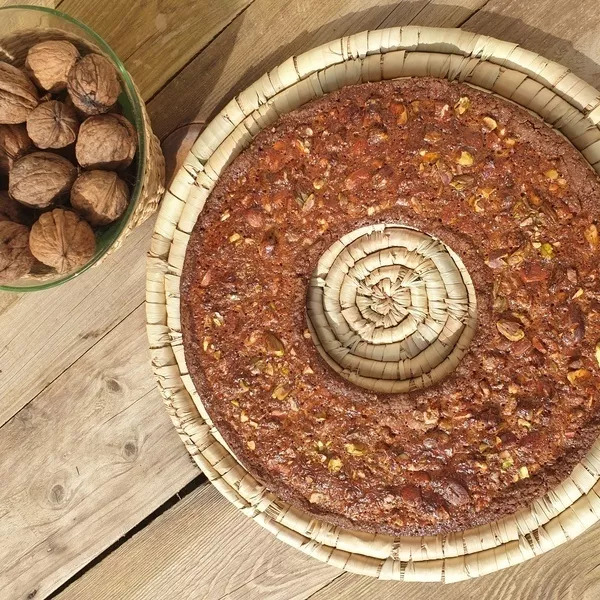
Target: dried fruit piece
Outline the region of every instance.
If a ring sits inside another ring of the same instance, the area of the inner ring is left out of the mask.
[[[267,331],[265,334],[265,344],[267,352],[274,355],[279,357],[284,356],[285,352],[285,348],[283,343],[274,333]]]
[[[0,124],[17,124],[25,122],[29,114],[37,105],[39,101],[38,93],[34,85],[31,81],[22,71],[11,65],[5,62],[0,61]]]
[[[68,76],[80,56],[76,46],[65,40],[51,40],[36,44],[29,49],[26,60],[25,65],[29,73],[38,86],[47,91],[55,93],[66,89]]]
[[[28,136],[25,125],[21,124],[15,125],[0,125],[0,173],[8,173],[12,167],[14,162],[29,151],[33,144]]]
[[[520,479],[524,479],[529,478],[530,475],[527,466],[523,466],[519,468],[519,477]]]
[[[90,117],[82,123],[76,145],[76,154],[77,160],[82,167],[88,169],[120,169],[128,167],[131,163],[135,155],[137,147],[137,136],[133,125],[123,116],[112,113]]]
[[[291,390],[291,389],[281,384],[278,384],[274,389],[272,393],[272,397],[275,399],[279,400],[283,400],[290,394]]]
[[[29,247],[29,228],[24,225],[8,221],[0,221],[0,284],[5,283],[9,283],[26,275],[29,273],[35,261]]]
[[[68,77],[67,88],[74,105],[85,114],[95,115],[107,112],[116,104],[120,91],[120,86],[116,70],[110,61],[101,55],[92,53],[85,56],[80,60],[76,64],[71,70]]]
[[[76,115],[75,110],[72,106],[56,100],[52,100],[39,104],[29,115],[27,119],[27,133],[36,146],[41,149],[54,148],[62,148],[75,142],[79,128],[79,122]]]
[[[499,320],[496,324],[498,331],[507,339],[514,342],[520,341],[524,338],[525,334],[519,324],[511,321],[505,320]]]
[[[56,269],[58,273],[66,273],[84,265],[91,259],[95,251],[95,237],[90,225],[74,212],[62,209],[55,209],[50,212],[43,213],[38,220],[32,227],[29,240],[32,254],[41,262]]]
[[[439,492],[442,497],[450,504],[453,506],[462,506],[466,504],[470,501],[470,496],[466,488],[462,484],[457,481],[452,479],[447,480],[442,482],[442,486]]]
[[[49,206],[60,196],[67,193],[70,189],[77,175],[77,171],[74,165],[60,155],[48,152],[34,152],[23,157],[15,162],[9,176],[9,193],[11,197],[25,205],[35,208],[45,208]]]
[[[71,190],[71,205],[76,210],[93,226],[101,226],[113,222],[122,216],[126,209],[129,201],[129,192],[127,184],[116,173],[109,171],[95,170],[82,173],[75,182]]]
[[[31,221],[24,206],[11,198],[6,191],[0,191],[0,221],[9,221],[26,225],[30,224]]]

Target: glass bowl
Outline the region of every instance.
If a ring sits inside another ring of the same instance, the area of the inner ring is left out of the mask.
[[[42,290],[64,283],[79,275],[97,263],[116,243],[131,219],[138,204],[142,199],[143,180],[145,175],[144,167],[147,159],[147,147],[144,105],[132,80],[123,64],[104,40],[92,30],[72,17],[53,9],[35,6],[0,7],[0,60],[22,67],[26,57],[28,48],[41,41],[53,39],[64,39],[73,43],[82,51],[88,53],[92,51],[104,55],[115,67],[121,83],[121,93],[117,102],[123,114],[135,127],[138,139],[137,150],[131,169],[135,180],[129,180],[130,190],[130,201],[124,214],[120,219],[95,231],[96,241],[96,250],[89,262],[75,270],[64,274],[52,273],[50,268],[46,270],[38,266],[38,271],[7,284],[0,285],[0,290],[19,292]]]

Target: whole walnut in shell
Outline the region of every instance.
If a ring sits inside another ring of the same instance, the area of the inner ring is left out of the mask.
[[[33,145],[27,134],[25,125],[21,124],[15,125],[0,125],[0,173],[8,173],[12,166],[14,161],[29,151]]]
[[[45,208],[49,206],[59,197],[69,191],[77,175],[77,168],[64,157],[50,152],[34,152],[23,157],[15,162],[9,174],[9,193],[12,198],[27,206],[35,208]]]
[[[31,228],[29,243],[32,254],[41,262],[56,269],[59,274],[66,273],[84,265],[91,259],[95,251],[95,237],[90,225],[74,212],[62,209],[55,209],[50,212],[43,213]]]
[[[136,131],[130,122],[125,117],[112,113],[90,117],[82,123],[76,145],[76,155],[78,163],[84,168],[97,169],[116,169],[125,168],[130,165],[136,153],[137,143]]]
[[[74,183],[71,192],[71,205],[76,210],[93,226],[100,226],[113,222],[123,214],[129,201],[129,193],[127,184],[114,172],[110,171],[95,170],[82,173]]]
[[[22,224],[30,224],[31,220],[24,206],[11,198],[6,191],[0,191],[0,221],[9,221]]]
[[[36,146],[41,149],[54,148],[62,148],[75,142],[79,128],[79,123],[74,107],[54,99],[40,104],[27,117],[27,133]]]
[[[35,261],[29,246],[29,229],[27,226],[9,221],[0,221],[0,283],[8,283],[17,279],[29,273]]]
[[[25,122],[30,111],[37,106],[39,99],[37,90],[31,80],[20,70],[5,62],[0,61],[0,124],[16,124]]]
[[[67,88],[74,105],[85,114],[92,115],[108,112],[116,103],[120,92],[120,85],[116,70],[109,60],[98,54],[88,54],[78,61],[69,74]]]
[[[52,40],[38,43],[31,47],[28,52],[25,65],[32,78],[40,88],[53,93],[59,92],[66,89],[68,76],[71,70],[81,55],[75,46],[66,40]]]

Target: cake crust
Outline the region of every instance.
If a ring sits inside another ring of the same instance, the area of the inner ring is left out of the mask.
[[[195,226],[187,249],[181,283],[181,311],[184,348],[189,373],[212,420],[244,467],[283,499],[321,519],[352,529],[397,535],[422,535],[463,530],[517,512],[566,477],[600,434],[597,392],[600,376],[595,347],[600,341],[600,281],[597,274],[600,184],[597,177],[574,147],[536,117],[505,101],[462,84],[424,78],[365,84],[344,88],[284,116],[272,128],[261,132],[220,178]],[[376,222],[409,225],[437,237],[461,257],[476,287],[478,312],[477,333],[456,372],[434,387],[408,394],[382,395],[356,387],[329,370],[306,330],[305,306],[308,281],[322,252],[347,232]]]

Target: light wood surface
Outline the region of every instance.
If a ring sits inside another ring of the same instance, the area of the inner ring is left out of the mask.
[[[0,294],[0,599],[45,598],[69,581],[58,598],[206,598],[325,599],[342,598],[456,599],[467,598],[531,600],[588,599],[600,597],[600,568],[598,527],[553,552],[518,567],[479,580],[443,588],[425,584],[385,584],[346,574],[310,559],[283,544],[240,514],[205,483],[165,510],[163,504],[199,475],[169,422],[151,376],[143,319],[145,257],[153,224],[151,219],[132,235],[119,252],[68,285],[40,294]],[[114,46],[145,95],[155,131],[163,141],[171,171],[182,153],[178,143],[189,145],[204,122],[234,94],[287,57],[333,38],[366,29],[406,24],[457,26],[517,42],[568,66],[595,86],[600,86],[600,18],[595,0],[560,3],[548,0],[418,0],[414,1],[256,0],[133,2],[67,0],[43,2],[83,19]],[[158,509],[164,512],[147,526],[144,520]],[[120,539],[138,525],[142,529],[125,542]],[[105,555],[100,554],[115,544],[121,545]]]

